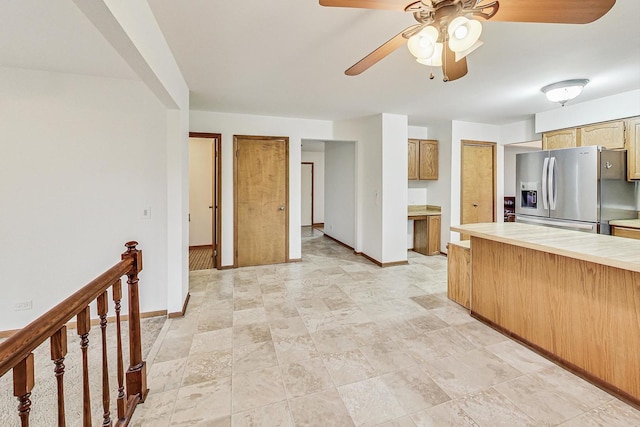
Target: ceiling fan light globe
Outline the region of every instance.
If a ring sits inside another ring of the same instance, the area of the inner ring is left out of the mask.
[[[409,50],[414,57],[419,58],[427,58],[433,55],[438,36],[438,30],[431,26],[428,26],[416,34],[409,38],[407,45]]]
[[[479,39],[482,32],[482,26],[479,21],[467,19],[466,17],[458,16],[449,23],[447,30],[449,37],[449,47],[452,51],[457,52],[465,51],[472,47]]]
[[[438,67],[442,66],[442,59],[443,43],[436,43],[434,47],[434,52],[432,56],[428,57],[420,57],[416,58],[417,62],[423,65]]]

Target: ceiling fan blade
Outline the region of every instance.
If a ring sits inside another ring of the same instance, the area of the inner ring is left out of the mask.
[[[406,6],[411,3],[411,0],[320,0],[319,4],[323,6],[332,7],[344,7],[357,8],[372,9],[391,10],[404,11]]]
[[[504,0],[498,0],[499,6],[496,14],[489,19],[494,21],[550,23],[584,24],[592,22],[598,19],[607,13],[613,6],[616,0]],[[493,3],[493,0],[482,0],[474,9],[480,9]]]
[[[389,40],[351,67],[345,71],[345,75],[354,76],[360,74],[381,60],[407,42],[407,39],[402,35],[404,33],[413,28],[414,27],[409,27]]]
[[[456,62],[455,57],[455,53],[449,48],[448,43],[444,43],[442,57],[442,64],[443,73],[445,81],[453,81],[465,76],[468,72],[466,57],[461,58],[460,60]]]

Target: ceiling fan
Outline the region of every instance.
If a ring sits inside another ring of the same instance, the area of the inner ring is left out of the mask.
[[[319,0],[320,5],[331,7],[343,7],[400,11],[411,12],[418,23],[405,29],[345,71],[346,75],[353,76],[361,73],[406,43],[418,62],[425,65],[442,68],[444,82],[451,81],[461,78],[468,73],[466,56],[484,44],[479,39],[482,29],[481,23],[476,18],[485,20],[519,22],[581,24],[590,23],[600,18],[612,8],[616,0],[425,0],[406,2],[409,0]],[[431,72],[430,79],[435,78]]]

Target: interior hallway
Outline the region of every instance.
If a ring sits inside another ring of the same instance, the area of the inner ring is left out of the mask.
[[[154,359],[149,359],[149,397],[136,411],[133,425],[160,426],[200,425],[205,426],[349,426],[356,425],[415,426],[469,425],[474,426],[558,425],[571,426],[621,426],[640,425],[640,412],[469,317],[464,309],[446,299],[446,258],[442,256],[426,257],[409,251],[409,265],[381,269],[310,228],[303,235],[303,262],[228,270],[206,270],[190,272],[191,299],[185,317],[170,320],[159,336]]]

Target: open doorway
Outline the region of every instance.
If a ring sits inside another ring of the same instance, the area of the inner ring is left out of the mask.
[[[189,132],[189,156],[190,160],[189,175],[190,179],[189,190],[190,200],[189,205],[189,260],[190,270],[197,270],[217,268],[221,267],[221,149],[221,135],[214,133],[205,133]]]
[[[504,222],[515,222],[515,206],[516,184],[516,154],[534,151],[538,151],[542,149],[542,140],[533,141],[510,144],[504,146]]]

